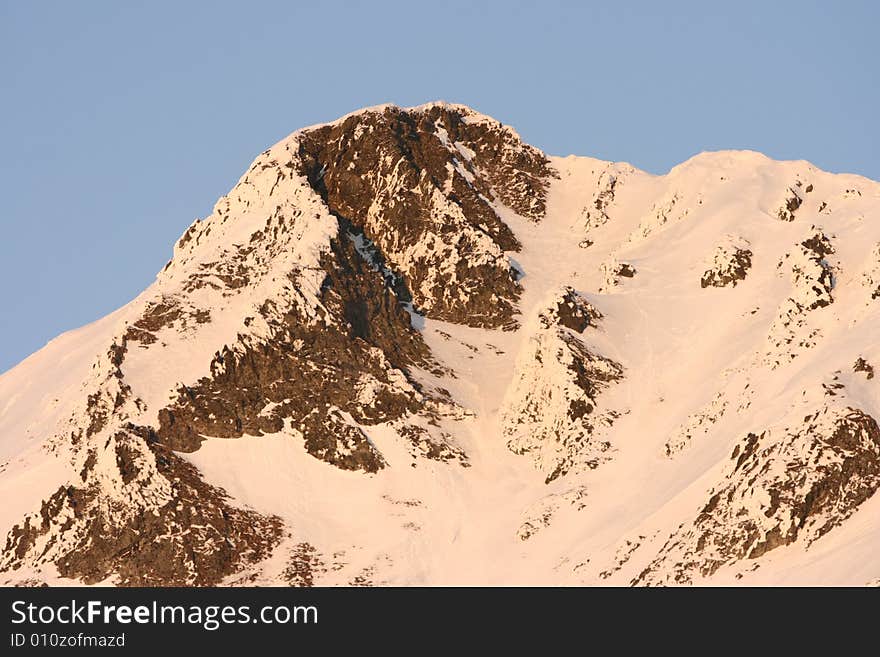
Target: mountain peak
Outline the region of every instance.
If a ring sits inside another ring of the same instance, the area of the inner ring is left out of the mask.
[[[356,117],[362,117],[366,115],[382,115],[386,113],[396,114],[400,113],[414,115],[419,114],[440,112],[457,115],[463,118],[467,117],[472,122],[484,122],[496,125],[502,125],[499,121],[488,115],[482,113],[465,104],[449,102],[444,100],[435,100],[412,106],[401,106],[394,103],[383,103],[371,106],[366,106],[348,113],[328,122],[316,124],[296,130],[291,137],[300,133],[328,126],[335,126]],[[514,130],[508,126],[507,130]]]
[[[96,323],[58,339],[0,379],[0,492],[10,501],[0,516],[7,537],[0,570],[7,582],[79,582],[147,585],[417,583],[635,584],[811,582],[854,584],[880,578],[874,510],[880,485],[876,330],[880,299],[880,225],[875,221],[880,185],[857,177],[831,175],[803,162],[778,163],[750,150],[699,154],[662,177],[594,158],[554,158],[523,142],[513,129],[462,105],[435,102],[415,107],[376,106],[298,131],[262,153],[207,217],[188,227],[156,282],[129,304]]]

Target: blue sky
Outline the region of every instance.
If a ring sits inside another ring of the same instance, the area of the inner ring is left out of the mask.
[[[409,106],[438,98],[468,104],[516,127],[525,140],[555,155],[574,153],[627,162],[659,174],[701,150],[750,147],[779,159],[807,159],[828,170],[854,172],[880,180],[879,3],[867,2],[457,2],[89,2],[0,2],[0,164],[0,372],[10,367],[61,332],[95,320],[137,296],[170,257],[172,244],[194,218],[206,216],[258,153],[296,128],[331,119],[362,106],[391,102]]]

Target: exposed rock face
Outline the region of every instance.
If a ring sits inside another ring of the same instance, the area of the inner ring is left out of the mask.
[[[777,216],[779,220],[789,222],[794,221],[796,212],[804,202],[798,187],[791,187],[786,190],[786,193],[777,211]]]
[[[315,547],[307,543],[297,544],[291,554],[283,574],[285,580],[291,587],[314,587],[316,576],[326,571],[325,565]]]
[[[85,408],[74,413],[65,430],[53,438],[57,447],[67,437],[73,452],[73,478],[45,499],[39,511],[26,516],[7,536],[0,571],[53,562],[62,576],[93,583],[109,580],[118,585],[154,586],[177,585],[213,585],[244,566],[268,557],[281,535],[281,520],[234,506],[222,490],[203,481],[195,468],[158,443],[152,428],[134,425],[128,420],[146,410],[142,401],[133,395],[122,370],[128,348],[128,338],[123,334],[93,366],[94,377],[86,389],[91,389]]]
[[[807,251],[813,254],[815,257],[824,258],[834,253],[834,248],[829,237],[825,235],[822,231],[814,226],[813,232],[808,238],[801,242],[801,246]]]
[[[853,372],[863,372],[867,380],[873,379],[875,374],[874,367],[863,358],[859,357],[856,361],[853,367]]]
[[[167,297],[148,304],[141,319],[133,323],[128,329],[125,335],[126,340],[140,343],[145,346],[157,341],[156,333],[164,329],[175,328],[179,331],[186,331],[196,324],[202,324],[210,321],[210,311],[206,309],[182,307],[180,300],[174,297]]]
[[[620,279],[630,279],[636,276],[637,270],[631,263],[619,262],[616,258],[612,258],[608,261],[603,263],[600,268],[603,275],[603,282],[599,290],[601,292],[609,292],[622,283]]]
[[[403,423],[396,429],[399,434],[410,442],[410,454],[416,457],[421,457],[443,462],[457,462],[463,466],[468,467],[467,456],[464,451],[452,444],[449,439],[450,437],[437,429],[433,418],[429,418],[425,424]]]
[[[829,238],[820,230],[801,243],[800,248],[793,251],[791,260],[792,280],[795,291],[794,301],[800,309],[813,310],[830,305],[833,301],[831,294],[834,285],[832,268],[825,258],[834,251]]]
[[[861,410],[847,407],[827,407],[803,419],[802,424],[747,435],[733,451],[729,470],[700,512],[671,535],[658,556],[635,580],[635,584],[687,583],[696,577],[712,575],[719,567],[745,559],[755,559],[778,547],[798,541],[809,544],[846,519],[880,487],[880,429],[875,419]]]
[[[608,223],[610,219],[609,210],[614,201],[619,187],[629,172],[628,168],[621,168],[609,164],[599,177],[596,191],[590,204],[582,210],[583,228],[588,233]]]
[[[778,265],[779,270],[788,269],[791,282],[791,295],[780,304],[768,335],[768,341],[771,346],[767,358],[775,366],[793,360],[804,350],[814,347],[821,332],[817,329],[808,329],[812,312],[831,305],[834,300],[832,293],[835,281],[832,268],[825,256],[834,252],[830,240],[822,232],[818,231],[798,245],[783,258]]]
[[[711,287],[734,287],[740,282],[744,280],[748,271],[752,265],[752,251],[748,249],[748,243],[738,238],[729,238],[715,249],[709,268],[704,272],[700,282],[702,288]]]
[[[170,451],[156,444],[150,430],[133,426],[112,436],[108,449],[93,451],[83,470],[81,484],[63,486],[44,502],[39,512],[28,516],[8,534],[0,569],[16,568],[27,562],[54,562],[61,575],[91,584],[109,580],[118,585],[147,586],[189,585],[198,586],[218,584],[226,575],[266,558],[280,539],[282,521],[231,505],[223,491],[204,482],[195,468]]]
[[[499,204],[538,222],[544,214],[548,179],[554,175],[542,153],[523,144],[511,130],[462,108],[436,106],[418,112],[389,108],[381,112],[358,114],[332,125],[306,131],[300,141],[301,171],[321,194],[332,212],[352,224],[377,246],[385,262],[408,291],[416,308],[429,316],[474,326],[501,326],[512,322],[520,292],[516,273],[503,252],[520,250],[519,242],[497,213]]]
[[[218,308],[245,296],[249,304],[226,311],[239,326],[231,341],[221,345],[206,364],[207,375],[176,385],[173,402],[157,410],[155,431],[161,443],[180,451],[194,451],[205,437],[228,438],[285,431],[302,439],[309,454],[344,469],[377,472],[385,463],[365,432],[364,426],[395,420],[422,409],[431,397],[422,394],[406,372],[411,367],[436,368],[404,305],[409,300],[354,225],[329,213],[320,195],[298,171],[304,168],[300,153],[303,135],[296,135],[260,156],[233,191],[218,203],[214,216],[191,227],[177,245],[176,254],[160,280],[169,288],[183,287],[177,294]],[[253,228],[242,232],[248,246],[222,239],[223,233],[249,221]]]
[[[555,305],[539,313],[538,320],[542,328],[551,329],[558,325],[580,334],[602,317],[597,309],[571,287],[564,287],[554,299]]]
[[[594,468],[607,459],[611,444],[601,439],[602,430],[611,425],[618,415],[616,411],[597,409],[600,393],[623,376],[623,367],[612,360],[592,352],[580,337],[600,316],[593,306],[571,288],[563,288],[538,315],[535,329],[517,360],[514,382],[505,399],[501,415],[502,431],[512,452],[532,456],[538,469],[545,474],[548,483],[579,466]]]
[[[261,313],[270,327],[270,338],[259,342],[243,341],[214,355],[210,376],[180,390],[176,403],[160,412],[157,433],[161,441],[174,449],[189,451],[199,448],[200,436],[228,438],[277,432],[287,427],[302,434],[308,452],[343,469],[376,472],[384,463],[359,425],[391,421],[421,408],[424,397],[403,372],[408,365],[427,364],[427,349],[395,293],[360,256],[349,236],[341,230],[320,262],[326,274],[317,296],[324,316],[319,324],[305,324],[295,312],[277,313],[277,308],[267,306]]]

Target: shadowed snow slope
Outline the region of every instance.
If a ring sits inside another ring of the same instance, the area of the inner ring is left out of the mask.
[[[435,103],[409,109],[381,105],[299,131],[261,154],[208,218],[195,222],[175,245],[173,257],[151,286],[129,304],[94,324],[63,335],[0,377],[0,528],[6,538],[0,562],[0,583],[129,585],[638,584],[866,584],[880,580],[880,442],[880,342],[880,184],[860,177],[826,173],[805,162],[776,162],[754,152],[703,153],[659,176],[586,157],[553,158],[522,142],[514,130],[463,106]]]

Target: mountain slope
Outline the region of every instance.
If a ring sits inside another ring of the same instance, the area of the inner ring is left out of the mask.
[[[94,324],[61,336],[0,378],[0,490],[10,502],[0,513],[0,526],[7,536],[0,567],[2,581],[132,584],[587,584],[800,583],[866,584],[880,579],[880,443],[876,332],[880,295],[880,184],[855,176],[824,173],[806,162],[776,162],[753,152],[704,153],[660,176],[589,158],[554,158],[524,144],[512,129],[462,106],[435,103],[415,108],[377,107],[297,132],[262,154],[208,217],[187,229],[155,283],[130,304]]]

